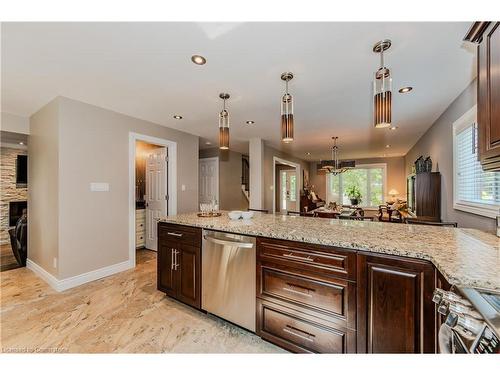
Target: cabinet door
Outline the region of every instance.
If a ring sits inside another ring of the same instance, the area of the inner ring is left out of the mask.
[[[198,247],[186,244],[181,244],[177,258],[176,284],[177,299],[196,308],[201,308],[201,279],[200,248]]]
[[[373,256],[358,254],[358,352],[377,353],[435,353],[435,326],[434,305],[432,301],[432,294],[434,286],[434,271],[432,265],[428,262],[389,256]]]
[[[478,125],[478,137],[479,157],[484,170],[500,170],[500,31],[499,22],[491,24],[489,28],[485,31],[478,47],[478,88],[477,99],[478,105],[477,109]]]
[[[159,242],[157,258],[157,289],[163,291],[168,295],[175,298],[177,296],[176,291],[176,275],[174,259],[174,250],[179,247],[179,243],[168,241],[163,241],[159,238]]]

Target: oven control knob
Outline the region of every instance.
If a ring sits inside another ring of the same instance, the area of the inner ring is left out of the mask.
[[[445,315],[448,313],[449,309],[449,305],[446,301],[442,301],[438,306],[437,310],[440,314]]]
[[[458,321],[458,316],[456,313],[450,312],[447,317],[444,323],[449,327],[452,328],[456,326]]]
[[[435,289],[433,293],[432,300],[434,303],[439,304],[441,301],[443,296],[440,289]]]

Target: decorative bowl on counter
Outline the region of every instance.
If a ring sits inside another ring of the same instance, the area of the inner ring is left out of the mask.
[[[254,212],[250,211],[243,211],[242,213],[241,211],[241,216],[244,220],[248,220],[252,218],[254,216]]]
[[[236,220],[240,219],[242,215],[242,211],[232,211],[228,212],[228,215],[231,220]]]

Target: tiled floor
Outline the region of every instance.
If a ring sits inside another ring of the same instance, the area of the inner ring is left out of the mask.
[[[25,268],[0,273],[1,285],[1,347],[3,352],[22,351],[89,353],[102,352],[153,353],[166,352],[189,353],[275,353],[284,351],[246,331],[214,317],[200,312],[168,298],[156,289],[156,253],[146,250],[137,252],[137,264],[136,268],[60,293],[54,291],[31,271]]]

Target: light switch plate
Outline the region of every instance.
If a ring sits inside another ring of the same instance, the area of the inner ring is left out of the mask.
[[[186,185],[181,185],[181,191],[186,191]]]
[[[99,182],[94,182],[90,183],[90,191],[97,192],[102,192],[109,191],[109,183]]]

